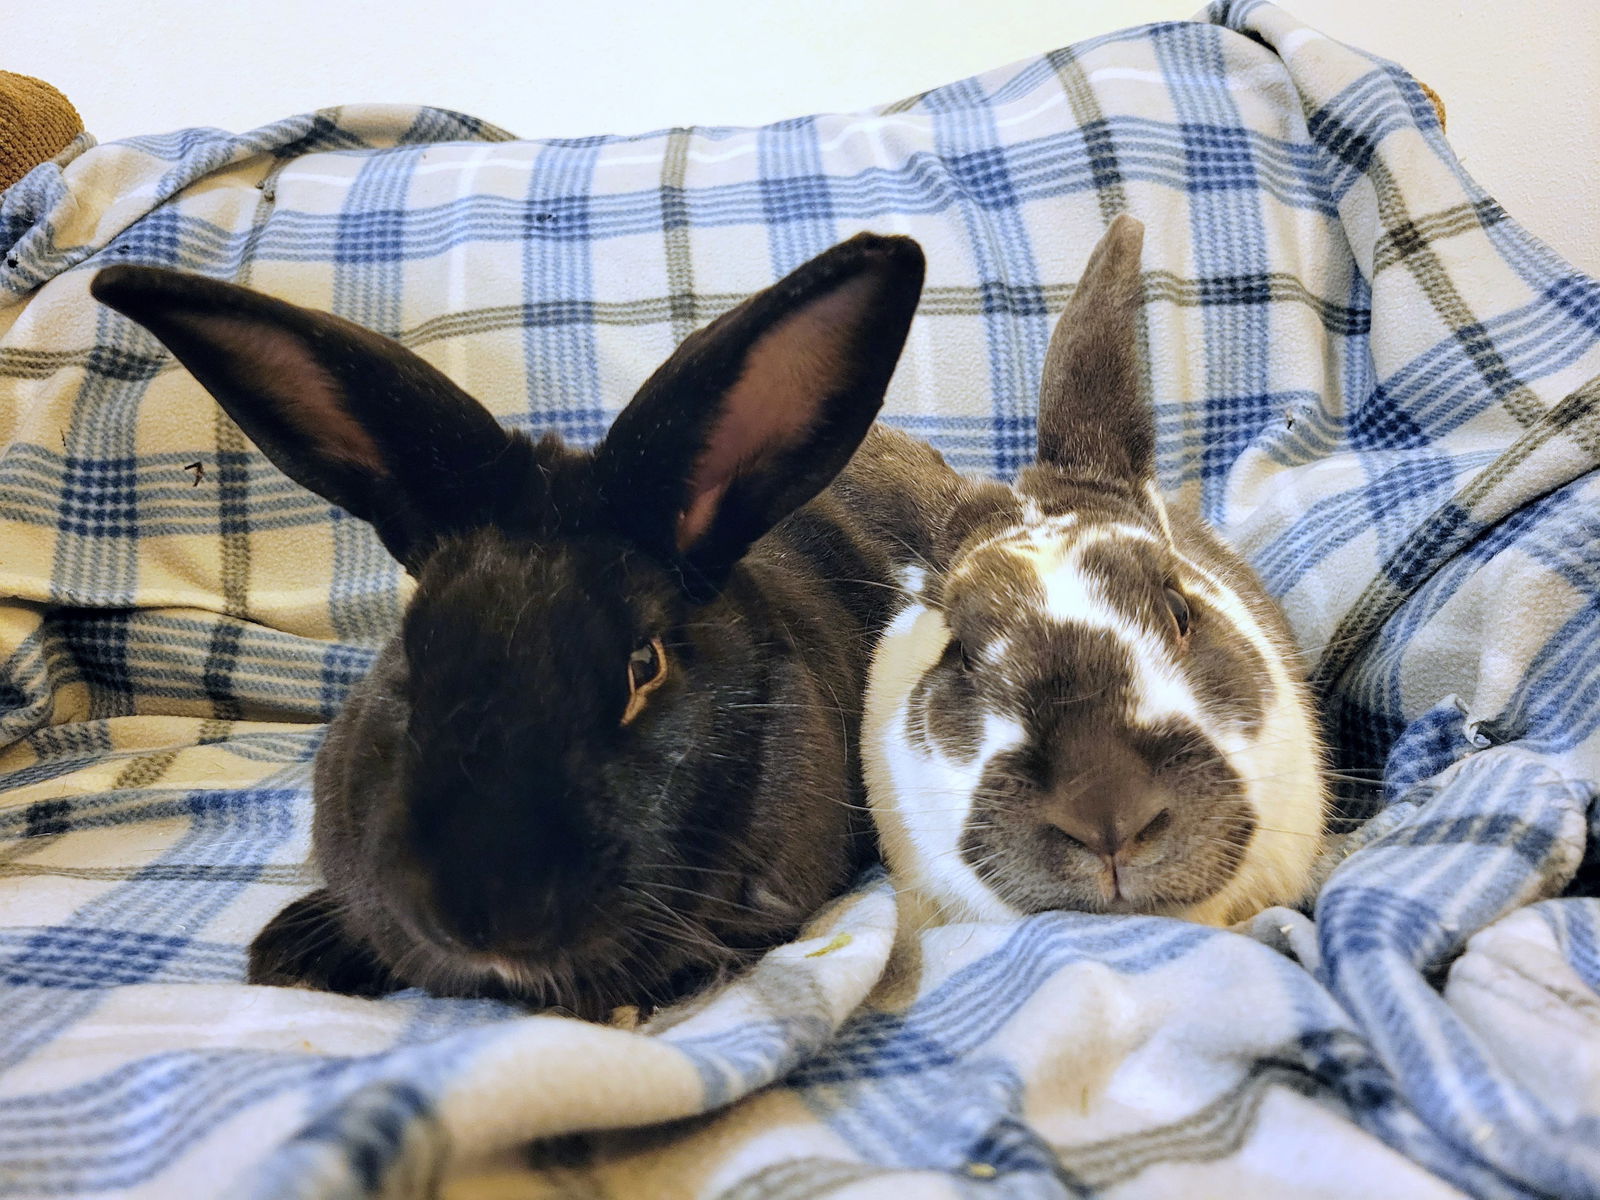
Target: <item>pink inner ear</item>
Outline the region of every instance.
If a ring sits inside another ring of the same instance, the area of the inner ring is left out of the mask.
[[[269,402],[322,457],[333,459],[377,476],[389,473],[377,446],[365,429],[348,413],[344,403],[345,394],[330,374],[310,355],[303,341],[292,333],[254,322],[208,316],[195,324],[217,346],[235,359],[242,382]]]
[[[698,542],[712,526],[727,488],[735,479],[801,443],[818,421],[824,406],[844,381],[849,343],[877,284],[871,275],[860,275],[776,323],[752,345],[739,378],[723,400],[720,417],[694,469],[685,506],[678,523],[677,544],[681,552]]]

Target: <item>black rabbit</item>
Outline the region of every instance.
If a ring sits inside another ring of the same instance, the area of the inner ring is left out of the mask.
[[[413,984],[440,994],[499,995],[600,1019],[616,1006],[662,1004],[783,939],[847,883],[870,849],[856,746],[869,651],[889,609],[902,552],[881,521],[913,472],[948,470],[927,448],[884,430],[851,462],[878,412],[920,295],[924,256],[912,240],[862,234],[826,252],[689,337],[644,385],[592,453],[508,431],[441,373],[396,343],[351,323],[214,280],[155,268],[112,266],[93,278],[93,295],[153,331],[284,473],[370,524],[418,584],[399,629],[331,725],[316,762],[313,850],[326,886],[286,907],[252,945],[250,979],[369,995]]]

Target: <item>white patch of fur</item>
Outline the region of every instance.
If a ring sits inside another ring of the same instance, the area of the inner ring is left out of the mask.
[[[547,991],[554,981],[550,971],[509,957],[495,954],[475,954],[464,960],[484,978],[496,981],[523,994],[538,994],[542,989]]]
[[[900,888],[930,900],[947,919],[1005,920],[1018,914],[990,891],[960,854],[960,842],[985,765],[994,755],[1021,742],[1025,732],[1016,724],[991,715],[985,719],[983,742],[972,762],[962,763],[946,757],[934,744],[925,749],[912,743],[906,731],[910,697],[920,679],[942,657],[951,636],[940,612],[914,603],[895,616],[881,638],[870,669],[863,721],[863,765],[869,798],[886,861]]]
[[[497,977],[507,985],[516,988],[525,986],[526,974],[520,965],[510,960],[502,959],[491,959],[484,964],[492,975]]]
[[[1027,539],[1006,547],[1033,570],[1045,597],[1045,615],[1057,622],[1096,629],[1117,640],[1134,665],[1128,722],[1152,727],[1175,715],[1200,723],[1203,710],[1165,639],[1114,606],[1101,583],[1084,565],[1083,552],[1090,546],[1121,540],[1157,541],[1154,534],[1138,526],[1118,523],[1083,527],[1068,533],[1042,530],[1032,531]]]
[[[990,550],[1028,544],[1053,535],[1063,535],[1074,529],[1079,523],[1078,515],[1069,513],[1046,517],[1039,513],[1033,502],[1027,501],[1024,507],[1025,518],[1030,511],[1034,514],[1031,520],[1008,526],[984,539],[968,550],[950,571],[951,578],[955,578],[968,571]]]
[[[1144,488],[1145,494],[1155,513],[1165,541],[1169,546],[1175,544],[1168,511],[1165,500],[1153,478],[1146,481]]]

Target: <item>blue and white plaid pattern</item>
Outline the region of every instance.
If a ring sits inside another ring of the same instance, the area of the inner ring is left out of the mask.
[[[1584,861],[1600,759],[1600,288],[1529,237],[1460,169],[1425,94],[1398,68],[1322,38],[1268,4],[1220,2],[1201,20],[1122,31],[864,114],[810,117],[773,126],[530,142],[436,109],[350,108],[291,119],[239,137],[204,128],[73,151],[0,194],[0,1196],[16,1196],[1202,1196],[1600,1197],[1600,901],[1600,861]],[[875,874],[735,986],[633,1032],[410,993],[375,1001],[242,985],[244,946],[285,901],[308,888],[309,765],[324,723],[398,617],[407,585],[369,530],[279,476],[147,334],[87,298],[89,275],[110,262],[160,263],[237,280],[398,336],[515,424],[589,440],[689,329],[859,228],[914,234],[929,251],[928,290],[888,402],[890,419],[936,442],[961,469],[1007,476],[1031,454],[1035,389],[1051,324],[1105,223],[1126,209],[1147,224],[1144,331],[1164,477],[1245,547],[1291,615],[1337,742],[1347,839],[1310,916],[1275,909],[1243,931],[1059,912],[1003,926],[897,929],[891,885]]]

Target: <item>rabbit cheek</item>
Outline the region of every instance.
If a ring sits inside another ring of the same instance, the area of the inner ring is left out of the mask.
[[[1241,778],[1241,791],[1258,828],[1239,871],[1223,890],[1186,915],[1192,920],[1228,925],[1274,904],[1299,904],[1308,891],[1324,838],[1326,794],[1321,771],[1321,743],[1304,686],[1291,671],[1289,638],[1263,595],[1253,605],[1237,587],[1228,585],[1226,568],[1210,574],[1190,566],[1202,591],[1194,648],[1187,667],[1194,688],[1206,699],[1206,727]],[[1227,567],[1226,552],[1213,547],[1210,557]],[[1247,568],[1236,562],[1237,576],[1248,580]],[[1190,533],[1193,544],[1201,545],[1206,539]]]
[[[772,668],[771,713],[785,714],[782,720],[769,719],[754,734],[762,739],[761,759],[765,766],[753,789],[745,826],[719,861],[724,867],[732,861],[745,873],[742,902],[713,907],[708,913],[720,930],[753,946],[771,942],[776,934],[788,931],[838,891],[856,865],[851,849],[855,817],[848,803],[860,788],[846,767],[850,753],[835,697],[812,672],[786,661]],[[728,806],[725,797],[710,820],[728,822]]]
[[[1308,703],[1291,681],[1280,680],[1269,696],[1260,723],[1250,736],[1238,736],[1228,755],[1241,772],[1243,801],[1257,827],[1241,868],[1227,886],[1186,915],[1192,920],[1221,925],[1231,924],[1275,904],[1299,904],[1308,892],[1316,860],[1323,845],[1325,799],[1319,765],[1320,745],[1310,719]]]
[[[1203,699],[1208,729],[1228,731],[1227,749],[1242,748],[1260,739],[1269,704],[1275,699],[1275,687],[1262,652],[1243,635],[1223,620],[1198,618],[1201,622],[1190,641],[1183,666],[1194,695]]]
[[[370,948],[384,963],[393,964],[413,943],[413,936],[404,930],[393,914],[408,908],[414,881],[397,834],[403,811],[397,762],[398,730],[392,717],[405,681],[405,663],[397,643],[391,642],[380,654],[370,674],[352,690],[345,705],[330,726],[314,765],[313,855],[327,884],[328,902],[353,940]]]
[[[941,612],[913,603],[892,619],[874,655],[869,680],[863,730],[863,754],[868,793],[886,862],[902,886],[922,895],[958,919],[1001,920],[1016,914],[970,868],[960,854],[974,794],[988,760],[1020,744],[1026,734],[1019,723],[983,710],[974,697],[957,697],[949,673],[938,668],[952,641]]]

